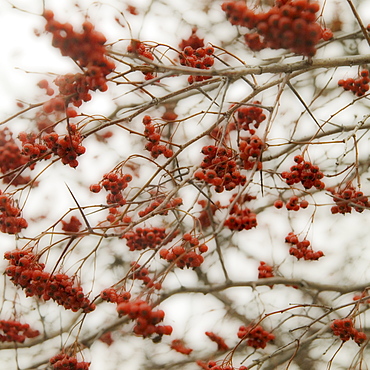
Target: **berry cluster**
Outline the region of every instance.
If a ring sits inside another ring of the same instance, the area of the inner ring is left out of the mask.
[[[71,168],[76,168],[78,165],[77,157],[85,153],[86,149],[81,143],[83,139],[80,133],[77,129],[76,125],[72,124],[68,126],[68,134],[59,136],[56,132],[44,135],[43,139],[47,147],[56,155],[61,158],[63,164],[68,164]]]
[[[63,220],[61,221],[62,223],[62,230],[69,233],[75,233],[79,232],[82,225],[82,224],[79,219],[75,216],[71,216],[69,223]]]
[[[250,132],[251,136],[255,134],[255,130],[249,126],[253,125],[256,130],[260,126],[261,122],[262,122],[266,119],[266,115],[264,114],[262,108],[258,106],[262,103],[258,101],[254,101],[251,106],[243,106],[239,107],[236,111],[236,121],[239,128]]]
[[[17,173],[7,175],[8,172],[20,169],[24,166],[29,162],[29,157],[23,154],[18,146],[15,141],[12,132],[6,127],[0,131],[0,172],[6,176],[2,176],[2,180],[4,183],[11,184],[15,186],[27,184],[30,180],[30,176],[23,176]]]
[[[318,3],[307,0],[276,0],[274,7],[264,13],[256,13],[251,9],[248,8],[244,1],[227,1],[222,4],[222,8],[231,24],[243,26],[251,30],[257,30],[251,37],[246,37],[246,41],[251,48],[255,50],[259,50],[266,47],[273,49],[278,49],[282,48],[291,50],[295,53],[311,57],[316,54],[316,45],[321,39],[328,40],[333,36],[331,31],[327,29],[323,30],[320,25],[316,22],[316,14],[321,7]],[[257,39],[255,35],[260,35],[263,39]]]
[[[183,50],[179,55],[180,64],[186,66],[199,69],[208,69],[213,66],[214,62],[213,52],[214,54],[214,48],[210,46],[208,47],[199,47],[195,49],[191,46],[186,46]],[[211,76],[189,76],[188,79],[189,85],[195,82],[199,82],[211,78]]]
[[[239,142],[240,158],[243,161],[244,169],[248,170],[252,169],[256,166],[257,170],[262,170],[262,162],[260,161],[262,150],[263,152],[264,145],[261,139],[257,135],[253,135],[249,137],[241,137]]]
[[[136,262],[132,262],[131,265],[132,272],[128,277],[129,279],[136,280],[142,280],[144,285],[145,285],[149,288],[153,288],[159,290],[162,288],[162,284],[159,282],[155,282],[149,275],[149,269],[145,267],[141,267],[141,265]]]
[[[301,155],[298,155],[293,158],[297,165],[293,165],[290,169],[290,172],[284,171],[281,175],[288,185],[293,185],[297,183],[301,182],[305,189],[309,189],[315,187],[320,190],[325,189],[325,184],[320,180],[325,176],[320,170],[318,166],[314,165],[310,161],[305,161]]]
[[[263,261],[260,261],[260,265],[258,267],[258,279],[268,278],[270,277],[274,277],[273,268],[273,267],[267,264]]]
[[[36,134],[32,132],[30,133],[22,132],[18,135],[18,139],[21,141],[22,145],[22,150],[21,154],[26,156],[31,160],[39,159],[40,158],[48,159],[52,156],[50,155],[44,155],[48,152],[48,148],[46,145],[39,142],[36,142],[37,138]],[[30,168],[32,169],[32,165]]]
[[[183,354],[188,355],[193,351],[192,349],[185,346],[183,341],[180,339],[174,339],[171,343],[171,349]]]
[[[92,23],[86,20],[82,26],[82,32],[78,32],[74,31],[72,25],[68,23],[63,24],[55,20],[53,12],[47,9],[43,15],[47,22],[45,26],[46,31],[53,34],[52,45],[60,49],[63,56],[68,56],[74,60],[85,72],[74,75],[70,74],[58,77],[55,82],[59,89],[60,94],[56,99],[62,99],[64,108],[71,101],[76,107],[81,105],[83,101],[87,101],[91,99],[88,93],[89,90],[96,91],[94,90],[107,91],[106,76],[114,70],[115,66],[113,62],[106,57],[107,51],[105,46],[106,38],[102,33],[96,31]]]
[[[256,214],[252,212],[249,208],[243,208],[237,207],[237,210],[229,213],[231,216],[227,218],[224,224],[231,230],[235,230],[239,231],[244,230],[249,230],[257,226],[257,223]]]
[[[347,213],[351,213],[352,207],[358,212],[360,213],[364,211],[364,209],[370,209],[370,204],[368,200],[368,197],[364,195],[362,191],[357,190],[352,186],[348,185],[345,189],[341,190],[336,190],[332,188],[326,189],[333,194],[333,198],[336,204],[336,205],[331,208],[331,213],[334,214],[339,213],[343,214]]]
[[[370,80],[369,75],[369,71],[367,70],[362,70],[360,73],[359,77],[357,79],[349,78],[345,80],[342,79],[338,81],[338,86],[342,86],[344,90],[351,91],[356,95],[359,96],[363,96],[369,89],[369,84]]]
[[[100,298],[108,302],[117,303],[128,302],[131,298],[131,293],[125,291],[117,292],[117,290],[113,288],[109,288],[102,290],[100,293]]]
[[[130,43],[127,48],[127,52],[135,54],[143,57],[153,61],[154,60],[154,56],[150,50],[150,48],[148,47],[142,42],[138,40],[133,39]],[[143,71],[144,77],[145,75],[145,80],[150,80],[156,77],[152,72],[153,71]]]
[[[0,231],[4,233],[13,234],[17,234],[23,229],[28,227],[27,221],[22,217],[20,217],[21,211],[14,203],[14,201],[6,195],[0,191]]]
[[[190,268],[194,268],[198,267],[203,263],[204,259],[201,254],[207,252],[208,248],[205,244],[200,244],[198,238],[194,237],[189,233],[185,233],[183,236],[182,244],[168,249],[164,248],[160,250],[160,257],[168,262],[175,262],[177,266],[182,269],[185,267]],[[195,252],[195,248],[197,248],[199,253]]]
[[[158,197],[158,198],[151,202],[148,207],[145,208],[145,209],[138,212],[139,217],[143,217],[160,207],[164,200],[164,198],[160,197]],[[182,198],[176,197],[178,198],[173,198],[167,202],[163,208],[157,213],[161,215],[166,215],[168,214],[168,210],[171,209],[175,208],[183,203],[183,202]]]
[[[204,47],[204,39],[199,38],[196,33],[197,32],[197,28],[195,26],[193,29],[192,27],[192,32],[189,38],[185,40],[184,38],[179,45],[180,50],[184,50],[187,46],[193,47],[191,48],[196,49]]]
[[[244,39],[246,44],[250,50],[255,51],[260,51],[268,47],[266,43],[261,36],[257,33],[253,33],[255,32],[251,33],[248,33],[244,35]]]
[[[223,338],[219,336],[212,332],[208,332],[208,331],[204,333],[207,335],[209,339],[216,343],[218,347],[217,350],[220,351],[227,351],[229,348],[227,344],[225,342]]]
[[[255,326],[254,324],[249,326],[240,326],[239,330],[237,334],[239,338],[243,340],[247,339],[247,345],[257,349],[259,348],[264,349],[269,341],[275,340],[275,336],[271,333],[265,330],[259,325]]]
[[[235,156],[232,150],[226,148],[213,145],[202,147],[202,152],[205,156],[201,164],[201,169],[197,170],[194,174],[195,179],[204,181],[209,184],[215,186],[215,191],[219,193],[225,190],[229,191],[234,189],[238,185],[244,185],[246,181],[246,177],[240,173],[237,167],[237,162],[233,159]]]
[[[235,366],[230,366],[222,364],[218,365],[216,361],[209,361],[206,363],[200,360],[197,360],[196,362],[198,366],[205,370],[247,370],[249,369],[245,366],[241,366],[238,368],[233,367]]]
[[[299,201],[299,199],[298,197],[293,195],[294,196],[291,196],[286,204],[286,206],[287,210],[291,211],[291,210],[295,211],[299,211],[301,208],[304,209],[308,207],[308,201],[304,200]],[[274,202],[274,206],[279,209],[283,207],[284,204],[282,200],[278,200]]]
[[[21,324],[20,322],[13,320],[0,320],[0,342],[14,342],[23,343],[26,338],[32,338],[36,337],[40,334],[38,330],[31,329],[29,324]]]
[[[45,89],[48,96],[50,96],[54,95],[54,90],[53,88],[49,86],[49,82],[45,79],[38,81],[37,86],[41,89]]]
[[[59,48],[63,56],[67,56],[73,59],[81,67],[85,68],[90,68],[98,66],[104,71],[111,71],[114,67],[113,62],[109,61],[106,56],[107,51],[105,45],[106,39],[103,34],[95,30],[93,24],[86,20],[82,25],[82,32],[80,33],[73,30],[73,26],[68,23],[62,24],[54,19],[54,15],[52,11],[46,9],[43,15],[46,21],[45,30],[53,35],[52,44],[54,47]]]
[[[285,237],[285,242],[288,243],[292,244],[292,246],[289,250],[290,255],[292,255],[298,259],[298,260],[302,258],[305,260],[317,260],[323,256],[324,256],[323,252],[321,251],[314,252],[310,247],[310,243],[311,242],[306,239],[299,241],[297,235],[296,235],[292,232],[291,232]]]
[[[117,311],[120,317],[127,315],[131,320],[135,320],[135,325],[133,329],[134,333],[141,336],[145,337],[149,337],[154,334],[157,334],[158,336],[169,335],[172,333],[172,327],[168,325],[157,325],[163,321],[165,314],[163,310],[153,311],[151,306],[146,302],[142,300],[138,299],[137,300],[125,302],[122,302],[117,305]]]
[[[352,320],[352,318],[346,318],[344,319],[337,319],[333,321],[331,325],[331,329],[333,330],[333,334],[340,337],[340,339],[344,342],[350,340],[348,339],[352,339],[359,345],[360,345],[366,341],[367,337],[365,333],[357,330],[354,328],[354,324]]]
[[[64,111],[70,101],[75,107],[81,106],[83,102],[91,101],[92,97],[89,92],[90,90],[94,91],[98,89],[104,91],[107,89],[105,82],[101,82],[101,85],[94,85],[98,82],[94,82],[93,86],[91,80],[92,79],[81,73],[72,74],[71,73],[58,77],[53,81],[59,90],[59,95],[50,100],[43,105],[43,110],[47,113],[54,111]],[[77,114],[73,108],[70,108],[67,115],[71,118]]]
[[[132,174],[121,174],[114,172],[110,172],[105,174],[104,175],[101,184],[94,184],[90,186],[90,191],[94,193],[98,193],[103,187],[108,193],[106,197],[107,203],[110,206],[109,211],[109,215],[107,216],[107,220],[112,223],[116,220],[117,208],[126,204],[126,199],[123,195],[122,191],[128,187],[128,183],[132,181]],[[126,217],[125,221],[130,222],[132,218]]]
[[[126,239],[126,245],[129,247],[130,251],[148,249],[146,248],[154,249],[165,242],[165,244],[169,243],[177,235],[176,231],[170,234],[169,238],[166,232],[166,228],[162,227],[153,227],[143,228],[139,227],[122,235],[122,238]]]
[[[4,258],[8,260],[9,264],[5,271],[15,285],[20,285],[25,291],[27,297],[37,296],[45,300],[53,299],[57,304],[61,305],[66,309],[70,309],[76,313],[81,308],[85,314],[95,310],[95,304],[91,303],[85,296],[81,286],[74,286],[72,278],[65,274],[51,274],[44,271],[45,265],[38,262],[38,257],[29,250],[16,250],[5,252]]]
[[[79,362],[76,358],[75,356],[70,356],[64,353],[61,353],[51,358],[49,361],[52,366],[53,370],[88,370],[90,366],[90,363],[86,362]]]
[[[203,208],[197,218],[202,228],[205,229],[212,225],[211,216],[215,215],[216,211],[220,209],[221,205],[219,201],[211,202],[207,201],[203,199],[204,200],[199,200],[198,202],[202,207]]]
[[[152,124],[152,120],[150,116],[146,115],[143,119],[143,123],[145,127],[144,134],[148,142],[145,146],[146,150],[150,151],[153,158],[158,158],[162,154],[167,158],[173,157],[173,153],[172,149],[168,148],[164,145],[160,143],[161,135],[158,127]]]
[[[113,288],[108,288],[101,291],[100,296],[105,301],[119,304],[120,303],[129,301],[131,297],[131,293],[126,291],[117,292],[117,290]]]
[[[231,230],[235,230],[239,231],[244,230],[248,230],[257,226],[257,221],[256,214],[252,212],[249,208],[243,206],[244,203],[256,198],[248,194],[246,194],[240,198],[236,204],[234,205],[230,211],[230,216],[226,220],[224,224],[226,226]],[[236,195],[234,194],[230,200],[230,204],[234,200]]]
[[[154,59],[154,57],[152,53],[148,47],[142,42],[138,40],[131,40],[131,41],[127,48],[127,52],[136,54],[151,60],[153,61]]]

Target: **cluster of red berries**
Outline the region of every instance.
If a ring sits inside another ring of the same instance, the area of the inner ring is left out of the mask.
[[[59,90],[59,95],[45,103],[44,102],[43,109],[46,113],[50,113],[50,111],[64,111],[70,101],[75,107],[81,106],[83,102],[91,101],[92,97],[89,90],[96,91],[100,86],[100,90],[104,91],[108,88],[104,81],[101,85],[96,86],[91,84],[91,79],[82,73],[70,74],[59,76],[53,81]],[[75,110],[72,108],[66,113],[71,118],[77,114]]]
[[[150,151],[153,158],[158,158],[162,154],[167,158],[173,157],[173,151],[169,148],[162,144],[160,144],[161,136],[159,128],[152,124],[152,120],[150,116],[146,115],[143,119],[143,124],[145,125],[144,134],[148,142],[145,146],[146,150]]]
[[[68,106],[69,102],[72,102],[76,107],[82,105],[82,101],[88,101],[92,99],[91,94],[88,93],[89,89],[93,89],[86,83],[86,77],[80,73],[76,74],[68,74],[64,76],[60,76],[55,79],[54,82],[59,88],[59,95],[47,101],[43,105],[43,112],[47,114],[54,112],[64,112],[69,119],[77,116],[77,111],[73,108]],[[47,80],[41,80],[38,84],[38,86],[46,89],[47,95],[53,95],[54,90],[50,88]]]
[[[333,334],[340,337],[340,339],[344,342],[350,340],[348,339],[352,339],[359,345],[360,345],[366,341],[367,337],[365,333],[360,331],[358,331],[354,328],[354,324],[352,320],[352,318],[347,318],[343,319],[337,319],[333,321],[331,325],[331,329],[333,330]]]
[[[164,200],[164,197],[158,197],[158,198],[151,202],[148,207],[145,208],[145,209],[138,212],[139,217],[143,217],[160,207]],[[178,197],[174,198],[173,198],[167,202],[163,208],[158,212],[158,214],[163,215],[167,215],[169,210],[169,209],[173,209],[181,205],[183,202],[182,198]]]
[[[48,152],[48,147],[44,144],[40,142],[36,142],[37,138],[38,138],[36,134],[32,132],[30,133],[22,132],[18,135],[18,139],[21,141],[22,145],[22,151],[21,153],[26,156],[31,160],[33,160],[38,159],[42,157],[45,159],[49,159],[52,155],[44,155]],[[32,165],[30,168],[32,169]]]
[[[273,267],[267,264],[263,261],[260,261],[260,265],[258,267],[258,279],[260,279],[274,277]]]
[[[249,208],[243,208],[237,207],[237,210],[230,212],[230,215],[226,220],[224,224],[226,226],[231,230],[235,230],[239,231],[244,230],[249,230],[257,226],[257,223],[256,214],[252,212]]]
[[[305,189],[309,189],[315,187],[320,190],[325,189],[325,184],[320,180],[325,176],[320,170],[318,166],[314,165],[310,162],[304,160],[303,156],[298,155],[293,158],[297,165],[293,165],[290,169],[290,172],[284,171],[281,175],[288,185],[293,185],[297,183],[301,182]]]
[[[180,50],[184,50],[187,46],[193,47],[191,48],[196,49],[204,47],[204,39],[198,38],[200,37],[196,34],[197,32],[197,28],[193,26],[192,31],[190,37],[187,39],[182,39],[181,43],[179,45]]]
[[[51,358],[49,361],[52,366],[53,370],[88,370],[90,366],[90,364],[91,363],[82,361],[80,362],[78,361],[75,356],[70,356],[64,353],[61,353]]]
[[[54,90],[53,88],[49,86],[49,82],[45,79],[38,81],[37,86],[41,89],[45,89],[48,96],[50,96],[54,95]]]
[[[306,200],[301,200],[299,203],[299,200],[297,196],[291,196],[286,204],[286,208],[289,210],[297,211],[300,209],[306,209],[308,206],[308,201]]]
[[[182,269],[185,267],[190,268],[194,268],[198,267],[203,263],[204,259],[201,254],[207,252],[208,248],[205,244],[200,244],[200,241],[189,233],[185,233],[183,236],[181,245],[175,246],[169,249],[162,248],[159,253],[160,257],[168,262],[175,262],[177,266]],[[199,253],[195,252],[195,248],[197,248]]]
[[[342,79],[338,81],[338,86],[342,86],[344,90],[351,91],[356,95],[359,96],[363,96],[369,89],[369,84],[370,80],[369,75],[369,71],[367,70],[362,70],[360,73],[359,77],[357,79],[349,78],[344,80]]]
[[[247,339],[247,345],[257,349],[259,348],[264,349],[269,341],[275,340],[275,336],[271,333],[263,329],[263,327],[259,325],[255,326],[256,325],[250,325],[248,326],[240,326],[239,330],[237,334],[239,338],[244,340]]]
[[[183,50],[179,55],[180,64],[186,66],[199,69],[208,69],[213,66],[214,62],[213,52],[214,54],[214,48],[210,46],[206,47],[199,47],[195,49],[191,46],[186,46]],[[189,76],[188,79],[189,85],[195,82],[199,82],[211,78],[211,76]]]
[[[5,271],[15,285],[20,285],[25,291],[26,296],[30,297],[34,296],[38,296],[46,301],[52,299],[58,304],[61,305],[66,309],[70,309],[76,313],[81,308],[85,314],[95,310],[95,304],[91,303],[85,296],[81,286],[74,286],[72,278],[65,274],[51,274],[44,271],[45,265],[38,262],[38,257],[29,250],[16,250],[5,252],[4,258],[8,260],[9,264]]]
[[[171,343],[171,349],[183,354],[188,355],[193,351],[192,349],[185,346],[184,342],[180,339],[174,339]]]
[[[142,42],[138,40],[131,40],[131,41],[127,48],[127,52],[129,53],[133,53],[144,57],[153,61],[154,59],[154,57],[152,53],[148,47]]]
[[[307,208],[309,204],[308,201],[303,199],[304,200],[299,201],[299,198],[296,196],[291,196],[286,204],[286,208],[289,210],[298,211],[302,208],[303,209]],[[274,203],[275,208],[279,209],[283,207],[284,206],[284,202],[281,200],[276,200]]]
[[[128,232],[122,235],[122,238],[126,239],[126,245],[129,247],[130,251],[148,249],[146,248],[154,249],[162,244],[166,244],[173,240],[177,234],[177,232],[173,232],[170,236],[166,233],[166,228],[162,227],[153,227],[143,228],[139,227],[134,230]]]
[[[298,259],[298,260],[302,258],[305,260],[317,260],[323,256],[325,254],[321,251],[314,252],[310,247],[310,243],[311,242],[306,239],[299,241],[298,237],[292,232],[291,232],[285,237],[285,242],[288,243],[292,244],[292,246],[289,250],[290,255],[292,255]]]
[[[261,103],[260,101],[254,101],[251,106],[243,106],[239,107],[236,111],[236,121],[238,128],[247,131],[249,131],[251,135],[255,135],[255,131],[266,118],[266,116],[263,112],[262,108],[260,107]],[[252,124],[254,128],[251,127]]]
[[[328,29],[322,29],[320,25],[316,22],[316,14],[320,8],[319,3],[311,2],[308,0],[276,0],[274,7],[264,13],[256,13],[251,9],[249,9],[244,1],[227,1],[222,4],[222,8],[231,24],[243,26],[251,30],[256,30],[256,34],[263,38],[257,40],[256,35],[250,40],[248,36],[246,40],[251,48],[255,50],[260,50],[265,47],[276,49],[282,48],[291,50],[295,53],[313,57],[316,53],[316,45],[321,39],[328,40],[333,36],[332,32]]]
[[[230,211],[230,216],[226,220],[224,224],[226,226],[231,230],[235,230],[239,231],[244,230],[248,230],[257,226],[257,221],[256,214],[252,212],[249,208],[244,206],[244,203],[252,200],[257,198],[248,194],[246,194],[240,198],[236,204],[234,205]],[[230,200],[230,204],[234,200],[236,195],[234,194]]]
[[[195,179],[204,181],[209,184],[215,186],[215,191],[219,193],[223,192],[225,190],[229,191],[234,189],[238,185],[244,185],[246,182],[246,177],[239,172],[237,168],[237,162],[233,159],[235,155],[232,150],[226,148],[213,145],[202,147],[202,152],[205,156],[201,164],[201,169],[197,170],[194,174]]]
[[[124,316],[128,316],[131,320],[135,320],[135,325],[133,329],[134,333],[141,336],[145,337],[149,337],[156,333],[158,336],[169,335],[172,333],[173,328],[168,325],[157,325],[163,321],[165,314],[163,310],[153,311],[151,306],[146,302],[140,299],[132,301],[122,302],[117,305],[117,311],[120,317]]]
[[[46,31],[53,34],[52,45],[60,49],[63,56],[69,56],[84,70],[84,74],[68,75],[59,77],[55,82],[59,89],[60,94],[58,97],[65,100],[64,107],[71,101],[75,106],[80,106],[83,101],[87,101],[91,99],[88,93],[89,90],[96,91],[94,90],[107,91],[106,76],[114,70],[115,66],[113,62],[106,57],[107,51],[105,46],[106,38],[102,33],[96,31],[92,23],[86,20],[82,26],[82,32],[78,32],[74,31],[72,25],[68,23],[63,24],[55,20],[53,12],[47,9],[43,14],[47,22],[45,26]]]
[[[204,200],[199,200],[197,203],[201,205],[202,209],[197,219],[199,222],[202,228],[205,229],[211,226],[211,216],[215,215],[216,211],[222,208],[220,203],[219,201],[211,202],[207,201],[203,199]]]
[[[230,348],[229,347],[225,342],[223,338],[216,334],[212,332],[207,332],[209,331],[205,332],[209,339],[216,343],[218,347],[217,350],[220,351],[226,351]]]
[[[71,216],[70,220],[69,222],[62,220],[61,219],[62,225],[62,230],[69,233],[75,233],[79,232],[82,225],[81,221],[75,216]]]
[[[106,82],[106,77],[102,75],[100,67],[96,66],[89,67],[88,74],[83,74],[79,73],[73,74],[70,73],[62,76],[57,77],[53,82],[58,86],[60,94],[66,98],[66,103],[72,102],[74,106],[79,107],[82,103],[82,101],[88,101],[92,99],[91,95],[88,91],[94,91],[99,90],[103,92],[108,89]],[[69,117],[73,117],[73,110],[69,111],[67,110]],[[111,72],[107,70],[106,72]]]
[[[124,291],[118,292],[116,289],[112,288],[108,288],[101,291],[100,296],[105,301],[119,304],[120,303],[129,301],[131,297],[131,293],[126,291]]]
[[[60,49],[63,56],[68,56],[78,63],[80,67],[86,68],[91,68],[98,65],[102,70],[111,71],[114,67],[113,62],[107,59],[106,55],[107,51],[105,45],[106,39],[103,34],[95,30],[93,24],[86,20],[82,25],[82,32],[77,32],[73,30],[73,26],[68,23],[62,24],[54,19],[54,15],[52,11],[46,9],[43,15],[47,22],[45,26],[45,31],[52,33],[53,38],[52,43],[53,46]]]
[[[121,206],[125,205],[126,203],[125,199],[123,198],[122,191],[128,187],[128,183],[132,181],[132,174],[119,174],[115,172],[108,172],[110,173],[104,174],[103,179],[100,185],[109,193],[106,198],[108,204],[117,204]],[[91,185],[93,186],[89,189],[94,192],[98,189],[96,185]]]
[[[153,288],[157,290],[161,290],[162,286],[161,282],[155,282],[149,275],[149,269],[145,267],[143,267],[139,264],[136,262],[131,262],[131,269],[132,273],[127,277],[130,279],[135,280],[139,280],[143,281],[143,284],[149,288]]]
[[[261,156],[264,146],[264,144],[260,138],[256,134],[249,137],[241,137],[239,142],[240,158],[243,161],[244,169],[249,170],[256,167],[258,171],[262,169],[262,163],[260,160]]]
[[[28,338],[32,338],[36,337],[40,334],[38,330],[31,329],[29,324],[23,324],[17,321],[13,320],[0,320],[0,342],[15,342],[22,343]]]
[[[267,46],[266,42],[264,42],[263,38],[257,33],[248,33],[244,35],[244,39],[246,44],[249,48],[250,50],[255,51],[260,51],[263,49],[267,48]]]
[[[347,213],[351,213],[352,207],[358,212],[361,213],[366,209],[370,209],[370,204],[368,200],[368,197],[364,195],[362,191],[357,190],[352,186],[348,186],[342,190],[336,190],[332,188],[326,189],[333,194],[333,198],[336,204],[336,205],[331,208],[331,213],[334,214],[339,213],[343,214]]]
[[[112,223],[116,220],[117,208],[126,204],[126,199],[123,195],[123,190],[128,187],[128,183],[132,181],[132,174],[121,174],[114,172],[110,172],[105,174],[104,175],[101,184],[94,184],[90,186],[90,192],[97,193],[101,191],[102,187],[108,192],[107,197],[106,195],[107,204],[110,205],[109,211],[109,215],[107,217],[108,221]],[[130,222],[132,218],[126,217],[125,221]]]
[[[76,168],[78,165],[77,157],[85,153],[86,149],[81,143],[83,139],[75,124],[70,124],[72,125],[68,125],[68,134],[59,136],[58,134],[54,132],[43,136],[43,140],[48,148],[56,155],[61,158],[63,164],[68,164],[71,168]]]
[[[13,234],[17,234],[23,229],[27,228],[28,224],[26,220],[22,217],[20,217],[21,211],[14,203],[14,201],[6,195],[0,190],[0,231],[4,233]]]
[[[233,367],[235,366],[230,366],[222,364],[217,364],[217,362],[215,361],[209,361],[206,363],[200,360],[197,360],[196,362],[198,366],[205,370],[247,370],[249,369],[245,366],[241,366],[238,368]]]
[[[8,173],[17,169],[20,169],[24,166],[29,162],[29,157],[23,154],[13,138],[13,133],[6,127],[0,131],[0,172],[6,176],[1,177],[4,183],[15,185],[14,186],[27,184],[30,180],[30,176],[23,176],[17,173],[6,175]]]
[[[148,47],[142,42],[138,40],[131,40],[130,44],[128,45],[127,50],[128,53],[132,53],[143,57],[153,61],[154,60],[154,56],[149,47]],[[145,72],[147,71],[143,71],[144,77],[145,75],[145,80],[150,80],[156,77],[151,71]]]

